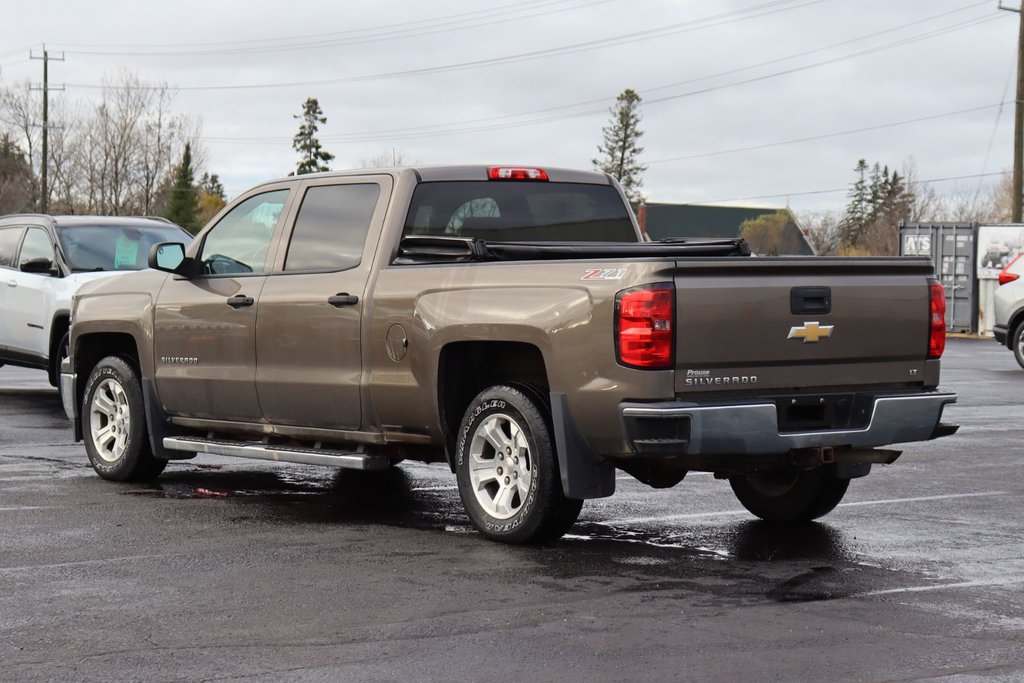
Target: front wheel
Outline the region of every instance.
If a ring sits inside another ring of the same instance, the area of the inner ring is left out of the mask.
[[[1024,369],[1024,322],[1020,322],[1017,326],[1013,334],[1012,341],[1012,348],[1015,357],[1019,365]]]
[[[730,484],[739,502],[750,512],[763,520],[777,522],[796,522],[813,520],[828,514],[840,503],[849,486],[849,479],[837,479],[823,467],[812,470],[730,477]]]
[[[92,467],[101,478],[116,481],[142,481],[154,478],[166,467],[167,461],[154,458],[149,444],[141,385],[137,371],[121,357],[110,356],[100,361],[90,375],[85,387],[81,414],[82,428],[87,453]]]
[[[567,531],[577,519],[583,500],[568,499],[564,496],[551,434],[549,414],[542,397],[513,386],[494,386],[480,393],[471,403],[462,421],[456,445],[456,470],[460,496],[473,525],[488,539],[509,543],[541,543],[557,539]]]

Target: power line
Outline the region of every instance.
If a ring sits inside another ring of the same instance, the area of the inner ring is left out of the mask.
[[[878,130],[981,111],[994,108],[1001,108],[1009,101],[1004,101],[970,108],[918,117],[858,128],[774,142],[700,153],[654,160],[643,162],[649,165],[717,156],[735,153],[758,150],[832,138]]]
[[[259,84],[233,84],[202,86],[176,86],[177,90],[197,91],[266,89],[316,86],[415,76],[491,66],[575,53],[647,40],[708,28],[751,18],[756,18],[830,1],[826,0],[771,0],[760,4],[703,18],[620,35],[552,48],[496,57],[429,67],[308,81]],[[104,89],[112,86],[85,84],[69,84],[69,87],[88,89]],[[159,86],[148,86],[153,90]]]
[[[795,192],[786,192],[771,194],[755,195],[688,202],[690,204],[718,204],[727,202],[777,198],[781,197],[802,196],[830,194],[849,191],[849,187],[836,188]],[[935,183],[1004,175],[1002,172],[990,172],[990,173],[953,176],[920,180],[915,180],[913,184],[931,184]]]
[[[318,40],[303,37],[262,41],[245,41],[234,47],[226,47],[222,44],[202,44],[210,47],[169,50],[147,49],[143,51],[134,51],[127,49],[113,49],[67,50],[71,54],[98,56],[125,56],[148,57],[161,56],[182,57],[265,53],[287,51],[295,51],[364,44],[411,38],[482,27],[537,17],[604,4],[613,0],[545,0],[531,3],[534,7],[520,5],[506,6],[511,9],[492,8],[481,16],[447,22],[436,19],[419,22],[405,22],[389,26],[409,27],[386,30],[368,29],[365,36],[352,31],[319,35],[328,37]],[[574,2],[578,4],[562,7],[557,6]],[[483,14],[482,10],[465,14]],[[378,28],[387,29],[391,27],[384,26]],[[282,40],[288,42],[270,42]]]
[[[302,41],[335,38],[411,26],[417,26],[453,20],[466,20],[477,15],[490,15],[512,10],[570,1],[570,0],[524,0],[509,4],[424,19],[413,20],[353,29],[275,38],[266,38],[237,41],[224,41],[193,43],[156,44],[152,43],[112,45],[105,43],[59,43],[63,48],[100,48],[118,50],[129,50],[142,48],[163,50],[209,48],[255,47],[291,41]],[[145,53],[133,53],[140,56]]]
[[[724,84],[644,100],[645,105],[657,104],[787,75],[906,45],[985,23],[1000,18],[997,14],[975,18],[888,43],[816,62]],[[606,113],[606,108],[602,107],[587,110],[505,123],[494,123],[499,117],[478,120],[482,125],[456,127],[418,132],[412,129],[407,133],[374,132],[321,137],[321,141],[344,143],[420,139],[527,126]],[[245,137],[237,138],[212,136],[202,138],[208,142],[235,142],[249,144],[291,144],[280,138],[265,138]],[[677,84],[703,80],[714,76],[706,76]],[[548,108],[549,112],[567,107]],[[744,67],[739,70],[746,70],[755,67]]]
[[[432,124],[409,127],[378,130],[355,134],[325,137],[324,141],[342,141],[346,138],[360,138],[364,136],[381,136],[381,140],[403,133],[419,133],[436,131],[461,130],[457,127],[473,124],[492,123],[503,120],[573,109],[584,106],[601,105],[602,109],[595,109],[576,113],[577,116],[587,116],[597,113],[604,113],[608,102],[614,99],[614,95],[570,104],[467,120],[450,123]],[[733,74],[829,50],[914,26],[980,6],[988,4],[989,0],[982,0],[962,7],[921,18],[917,20],[812,49],[707,75],[648,88],[641,88],[641,92],[648,93],[667,89]],[[256,143],[267,141],[277,144],[282,142],[279,137],[268,137],[246,136],[228,138],[224,137],[206,138],[213,141],[244,141]]]

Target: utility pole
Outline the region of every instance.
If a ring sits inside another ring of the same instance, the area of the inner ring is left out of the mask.
[[[1022,192],[1024,192],[1024,13],[1021,8],[1005,7],[1000,0],[999,9],[1018,13],[1020,19],[1018,39],[1017,62],[1017,75],[1015,113],[1014,140],[1013,184],[1012,191],[1012,222],[1017,223],[1022,222]]]
[[[64,61],[64,53],[59,57],[51,57],[46,49],[44,44],[41,57],[30,53],[30,59],[41,59],[43,63],[43,78],[41,86],[33,86],[32,90],[42,90],[42,120],[41,167],[40,171],[41,183],[40,213],[47,213],[48,209],[48,132],[49,128],[48,117],[48,93],[51,89],[48,82],[48,63],[51,59],[57,61]],[[55,90],[64,90],[64,85],[51,88]]]

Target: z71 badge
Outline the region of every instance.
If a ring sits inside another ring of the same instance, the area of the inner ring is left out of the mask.
[[[613,268],[611,269],[587,269],[584,274],[580,279],[584,281],[591,280],[621,280],[625,276],[626,268]]]

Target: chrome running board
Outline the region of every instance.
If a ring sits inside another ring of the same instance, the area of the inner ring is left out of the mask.
[[[318,448],[304,448],[264,444],[259,442],[221,441],[209,439],[178,437],[167,437],[162,440],[164,448],[171,450],[292,463],[330,466],[342,468],[362,470],[385,470],[391,465],[387,456],[333,450]]]

